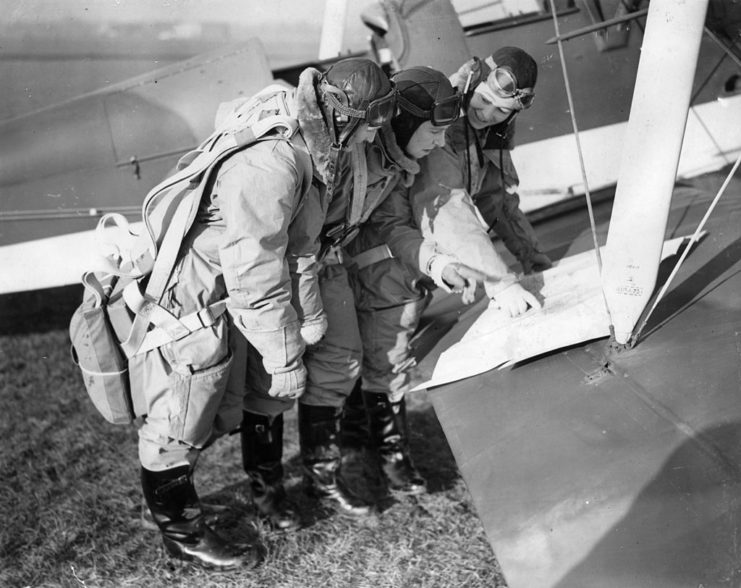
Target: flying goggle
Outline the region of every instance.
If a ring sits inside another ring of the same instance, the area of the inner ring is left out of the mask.
[[[488,90],[492,92],[498,97],[508,99],[514,99],[522,110],[531,107],[534,100],[535,94],[532,89],[519,89],[516,76],[507,66],[496,66],[490,73],[485,83],[478,85],[475,91],[486,96]]]
[[[425,110],[420,108],[405,98],[403,94],[398,93],[397,100],[400,107],[414,116],[432,121],[433,126],[443,126],[451,124],[457,120],[460,114],[461,100],[461,96],[457,93],[449,97],[434,103],[431,109]]]
[[[326,98],[331,107],[341,114],[350,117],[358,119],[368,124],[368,126],[378,128],[389,122],[395,113],[397,94],[395,88],[392,87],[386,95],[371,101],[364,110],[355,109],[343,103],[347,101],[347,97],[343,91],[325,81],[322,89],[324,90]]]

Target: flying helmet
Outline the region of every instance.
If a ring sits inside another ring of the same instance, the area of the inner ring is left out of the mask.
[[[435,126],[446,126],[456,121],[460,115],[461,101],[461,96],[443,73],[431,68],[423,66],[414,66],[399,72],[392,77],[397,91],[397,101],[400,111],[392,120],[392,126],[398,145],[405,147],[418,127],[428,120]]]
[[[391,119],[396,109],[396,94],[394,86],[382,69],[371,60],[359,58],[349,58],[336,62],[323,74],[319,85],[319,89],[327,115],[327,121],[333,144],[342,148],[346,146],[350,137],[361,123],[366,123],[371,127],[380,127]]]
[[[502,47],[485,59],[480,78],[482,84],[476,89],[482,93],[491,92],[503,98],[513,98],[519,110],[531,107],[535,96],[534,87],[537,80],[537,64],[528,53],[517,47]]]

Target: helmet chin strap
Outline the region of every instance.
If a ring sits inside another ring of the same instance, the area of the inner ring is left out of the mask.
[[[341,132],[339,138],[339,143],[342,148],[347,148],[349,140],[359,125],[360,119],[350,117]]]
[[[337,111],[328,105],[325,117],[331,140],[329,155],[328,173],[326,178],[327,192],[331,199],[334,187],[339,160],[342,152],[347,150],[349,140],[359,125],[360,119],[353,117],[347,117],[348,120],[341,129],[337,128],[342,124],[337,121]]]

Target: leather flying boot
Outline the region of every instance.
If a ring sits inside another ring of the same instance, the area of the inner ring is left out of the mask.
[[[359,378],[352,392],[347,398],[343,410],[341,420],[341,445],[343,451],[357,452],[361,452],[364,448],[369,446],[370,437],[367,414],[363,398],[360,379]]]
[[[199,503],[199,499],[192,481],[190,466],[182,466],[156,473],[141,467],[141,481],[144,496],[154,520],[162,534],[166,550],[173,557],[192,562],[204,568],[210,569],[227,570],[242,567],[254,567],[259,561],[258,551],[254,546],[245,551],[239,551],[228,544],[207,525]]]
[[[381,471],[390,491],[413,495],[418,495],[426,492],[426,482],[416,469],[412,461],[409,448],[406,404],[404,399],[397,403],[390,402],[388,396],[383,393],[364,392],[365,399],[368,410],[372,442],[377,452]]]
[[[329,406],[314,406],[299,404],[299,432],[302,458],[308,491],[318,497],[321,501],[341,514],[356,518],[368,517],[375,514],[375,508],[351,491],[346,485],[340,474],[341,452],[338,442],[340,423],[341,409]]]
[[[287,532],[296,530],[301,526],[299,516],[287,499],[283,481],[284,470],[282,465],[283,443],[283,415],[269,416],[243,411],[243,420],[241,430],[241,442],[243,466],[249,480],[253,503],[261,517],[275,530]]]

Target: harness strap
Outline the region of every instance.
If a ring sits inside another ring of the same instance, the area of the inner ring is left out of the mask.
[[[296,132],[291,138],[290,142],[301,163],[303,177],[302,182],[302,188],[301,201],[302,204],[312,185],[314,168],[308,148],[300,132]]]
[[[247,145],[253,143],[259,138],[264,136],[269,132],[275,130],[282,136],[289,139],[294,133],[298,125],[296,120],[284,115],[274,115],[258,121],[252,125],[241,130],[235,133],[234,137],[237,145]]]
[[[388,245],[384,244],[367,250],[353,257],[352,260],[359,270],[382,261],[386,259],[390,259],[394,257]]]
[[[139,289],[139,283],[136,281],[131,281],[123,290],[123,299],[129,309],[136,314],[148,314],[149,321],[157,327],[165,331],[175,340],[187,334],[188,330],[177,317],[154,301],[143,296]]]
[[[343,251],[341,247],[335,246],[331,246],[322,256],[320,261],[322,268],[331,265],[344,265],[344,255]]]
[[[166,233],[158,254],[155,259],[153,269],[143,297],[146,301],[136,313],[130,334],[122,344],[122,348],[129,358],[137,353],[145,336],[150,323],[155,317],[159,318],[163,316],[156,308],[166,312],[158,304],[175,263],[176,258],[191,217],[191,211],[194,215],[196,211],[191,209],[196,208],[204,188],[202,183],[196,189],[190,188],[186,189],[187,193],[183,198],[174,214]]]
[[[382,190],[378,192],[375,197],[369,200],[366,200],[366,204],[365,211],[360,220],[360,225],[367,220],[375,209],[380,205],[398,184],[401,179],[401,175],[395,174],[386,178],[386,182]]]
[[[365,153],[363,149],[362,156],[355,157],[357,152],[353,151],[354,179],[353,199],[351,206],[351,212],[345,217],[348,218],[347,224],[337,226],[327,232],[324,236],[326,242],[321,249],[319,257],[320,261],[324,261],[327,256],[332,254],[333,250],[340,249],[352,241],[357,235],[362,224],[367,221],[374,210],[380,205],[396,186],[401,178],[397,173],[387,177],[383,188],[375,193],[371,198],[367,198],[367,166],[365,158]],[[359,182],[363,183],[363,190],[361,194],[357,194]],[[358,169],[363,169],[359,176]]]
[[[95,298],[95,307],[97,308],[101,307],[103,303],[108,297],[107,291],[93,272],[85,272],[82,276],[82,282],[87,291],[91,292]]]
[[[362,144],[355,144],[352,153],[353,177],[353,190],[352,199],[348,211],[347,221],[348,226],[353,226],[359,223],[363,213],[367,189],[367,164],[365,150]]]
[[[230,132],[220,129],[210,137],[196,150],[186,156],[187,166],[150,191],[143,206],[143,216],[150,234],[155,237],[145,212],[157,197],[168,197],[171,202],[177,202],[176,209],[164,233],[160,245],[153,243],[156,252],[146,290],[142,295],[137,286],[124,289],[124,300],[136,314],[127,340],[122,343],[122,348],[129,358],[141,352],[151,322],[155,325],[154,333],[158,329],[166,333],[169,341],[176,340],[193,331],[182,319],[178,319],[159,304],[175,264],[183,240],[194,220],[209,176],[219,163],[238,150],[266,137],[270,131],[277,130],[280,139],[289,139],[296,133],[296,139],[292,143],[303,168],[303,196],[310,187],[313,168],[308,150],[301,137],[297,134],[298,122],[285,115],[272,115]],[[168,192],[178,183],[188,180],[188,184],[175,195]],[[203,315],[196,313],[199,326],[210,311],[206,308]],[[283,99],[284,112],[288,110]],[[276,86],[271,88],[275,97]],[[241,117],[241,111],[237,112],[236,118]]]
[[[216,302],[208,306],[190,314],[180,318],[179,321],[187,330],[186,335],[202,328],[206,328],[212,326],[221,315],[227,310],[227,306],[229,299],[228,298]],[[141,345],[135,355],[141,354],[176,340],[166,330],[156,327],[147,333]]]

